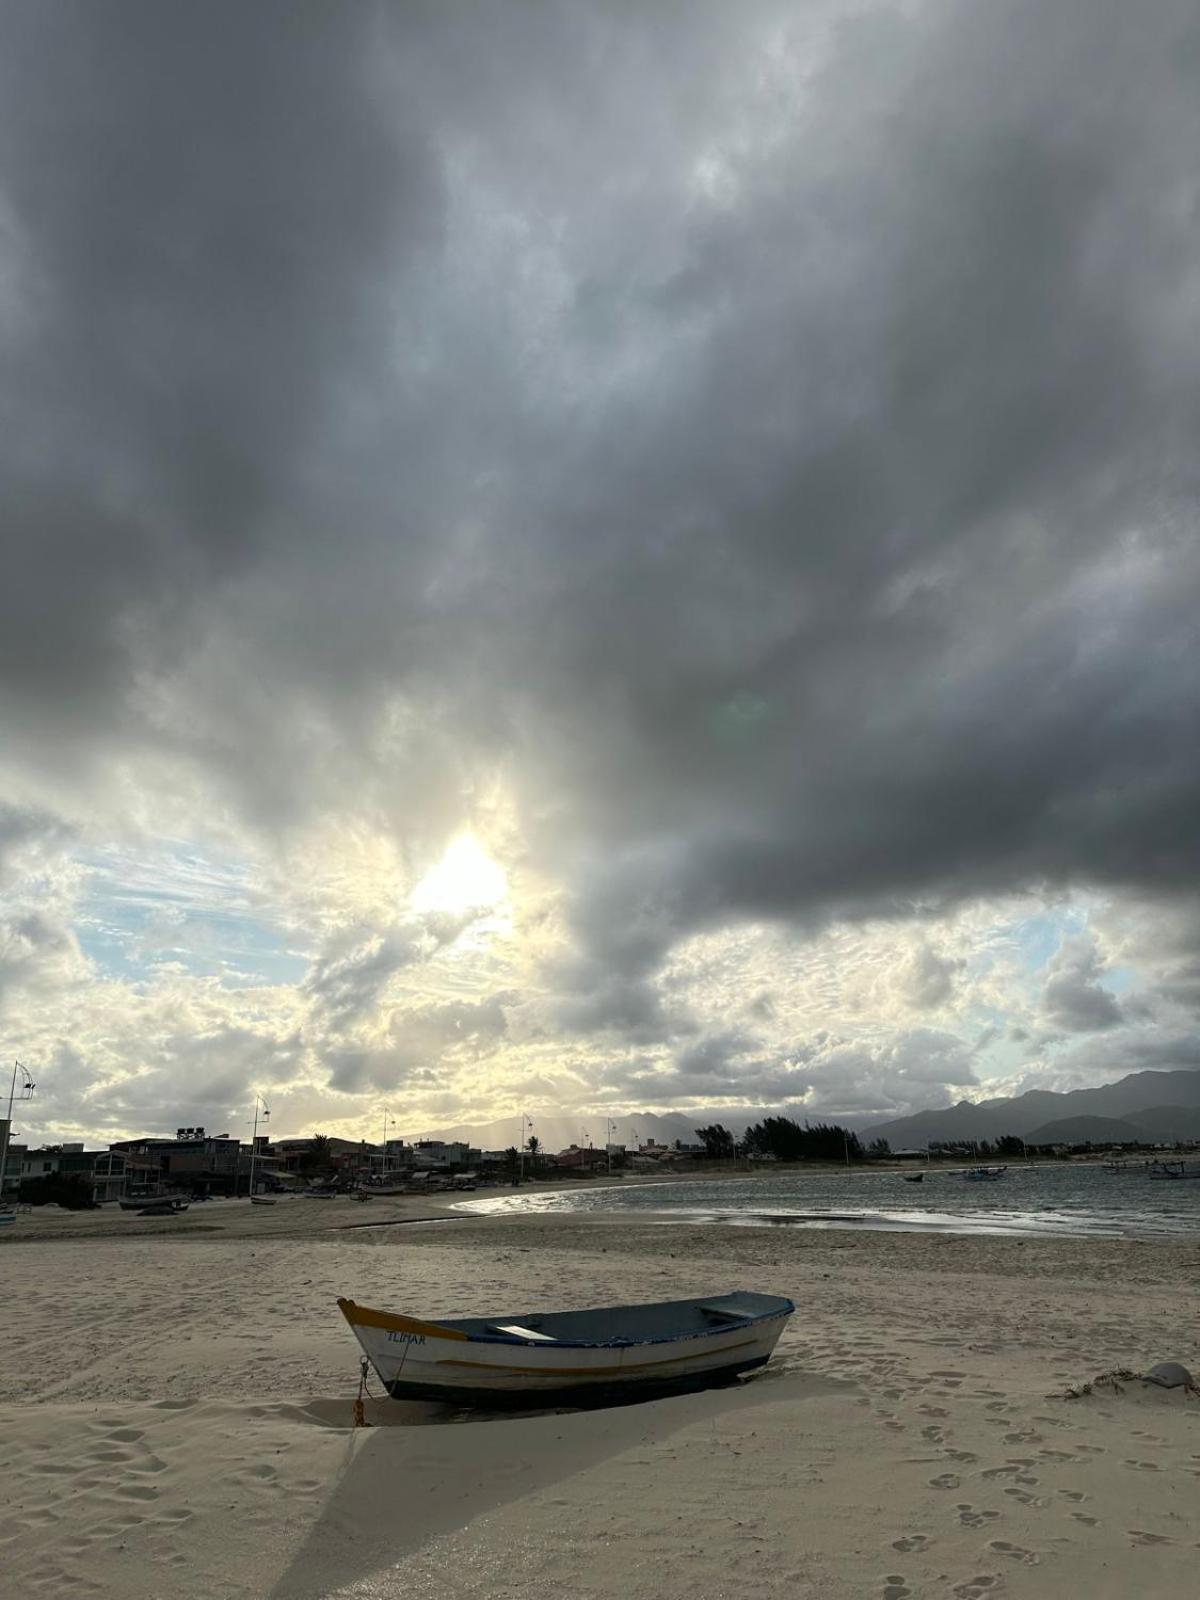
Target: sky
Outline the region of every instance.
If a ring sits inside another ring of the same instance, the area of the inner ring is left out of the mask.
[[[39,1087],[15,1123],[28,1136],[105,1139],[196,1124],[244,1134],[256,1091],[269,1099],[273,1131],[372,1135],[389,1113],[403,1137],[525,1111],[722,1113],[770,1105],[866,1123],[965,1098],[1095,1084],[1144,1067],[1200,1066],[1200,682],[1196,440],[1200,435],[1200,19],[1192,0],[989,0],[989,4],[682,0],[277,4],[272,0],[47,0],[0,11],[0,1060],[20,1059]]]

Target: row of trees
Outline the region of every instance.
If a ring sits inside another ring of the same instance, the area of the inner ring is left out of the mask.
[[[798,1122],[788,1117],[768,1117],[748,1128],[740,1141],[723,1125],[716,1124],[696,1129],[697,1137],[704,1143],[706,1155],[713,1159],[731,1159],[737,1155],[772,1157],[780,1161],[863,1162],[866,1158],[889,1154],[885,1141],[876,1141],[867,1152],[855,1132],[836,1124]]]

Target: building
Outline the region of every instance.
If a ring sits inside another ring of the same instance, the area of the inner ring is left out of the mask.
[[[592,1172],[607,1169],[610,1162],[607,1150],[573,1144],[550,1159],[560,1168]]]
[[[112,1143],[110,1152],[125,1155],[128,1179],[125,1192],[134,1194],[156,1192],[162,1188],[185,1189],[192,1193],[232,1195],[237,1188],[241,1150],[240,1142],[228,1135],[208,1136],[203,1128],[179,1129],[176,1139],[145,1137]],[[134,1183],[131,1175],[136,1172],[141,1181]]]
[[[445,1169],[468,1166],[481,1160],[481,1152],[470,1148],[465,1142],[446,1142],[438,1140],[419,1140],[412,1147],[412,1165],[419,1169]]]
[[[20,1162],[19,1182],[51,1178],[83,1181],[88,1187],[94,1203],[117,1198],[123,1193],[124,1161],[120,1156],[113,1158],[108,1151],[87,1151],[82,1143],[62,1143],[25,1151]]]
[[[323,1138],[325,1155],[321,1175],[325,1177],[333,1176],[343,1180],[359,1180],[381,1170],[382,1148],[360,1140],[348,1140],[333,1136],[311,1135],[280,1140],[270,1145],[271,1153],[277,1157],[277,1172],[299,1178],[315,1174],[313,1156],[316,1138]]]

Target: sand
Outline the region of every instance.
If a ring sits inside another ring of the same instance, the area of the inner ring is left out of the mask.
[[[35,1215],[0,1241],[0,1415],[5,1493],[0,1499],[0,1569],[4,1594],[119,1595],[125,1600],[315,1600],[329,1596],[493,1600],[552,1593],[580,1600],[955,1596],[1166,1595],[1193,1591],[1200,1544],[1200,1401],[1135,1383],[1065,1400],[1067,1384],[1173,1357],[1200,1372],[1199,1240],[1155,1243],[834,1233],[550,1217],[457,1218],[427,1201],[285,1201],[270,1209],[220,1201],[164,1222],[115,1213]],[[359,1353],[334,1304],[337,1295],[427,1314],[539,1309],[704,1293],[740,1287],[791,1294],[799,1307],[768,1370],[737,1388],[597,1412],[484,1417],[391,1402],[370,1403],[371,1429],[351,1428]]]

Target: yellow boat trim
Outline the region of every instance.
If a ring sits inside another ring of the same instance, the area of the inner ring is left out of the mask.
[[[565,1376],[585,1376],[628,1373],[651,1370],[698,1359],[705,1353],[694,1351],[687,1355],[657,1361],[610,1366],[562,1367],[504,1365],[464,1360],[442,1360],[435,1363],[438,1367],[451,1367],[487,1371],[497,1374],[512,1373],[550,1377]],[[751,1339],[735,1345],[725,1346],[718,1352],[722,1355],[757,1345],[759,1340]]]
[[[468,1341],[468,1335],[462,1331],[398,1314],[388,1313],[360,1306],[351,1300],[339,1298],[337,1304],[350,1325],[371,1327],[392,1331],[456,1341]]]

